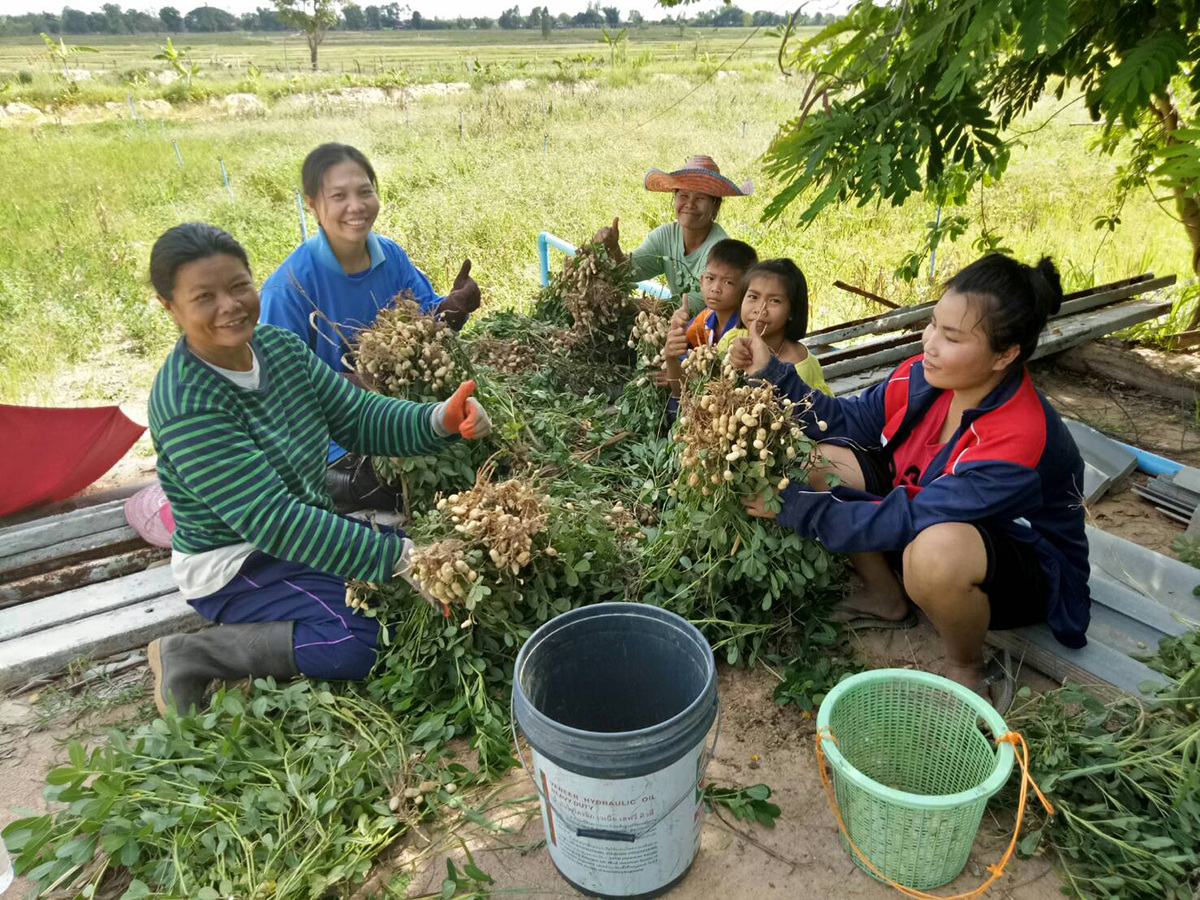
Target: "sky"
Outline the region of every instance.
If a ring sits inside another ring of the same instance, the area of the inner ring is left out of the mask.
[[[8,0],[0,0],[0,13],[11,14],[48,10],[59,11],[65,5],[87,12],[99,11],[105,2],[116,2],[123,8],[132,8],[154,12],[161,5],[172,5],[185,13],[196,6],[209,5],[237,14],[252,11],[258,6],[271,6],[270,0],[177,0],[143,2],[138,0]],[[455,0],[398,0],[402,6],[407,5],[425,15],[444,18],[486,16],[494,18],[515,3],[526,14],[533,5],[547,5],[553,14],[564,12],[573,14],[586,8],[588,0]],[[654,0],[601,0],[601,6],[615,5],[623,11],[636,9],[648,18],[656,20],[675,12],[659,6]],[[798,0],[737,0],[737,5],[746,11],[767,10],[783,14],[789,12],[798,4]],[[851,0],[811,0],[803,7],[806,13],[845,11]],[[723,6],[721,0],[701,0],[686,7],[689,15]],[[360,6],[381,5],[389,0],[357,0]]]

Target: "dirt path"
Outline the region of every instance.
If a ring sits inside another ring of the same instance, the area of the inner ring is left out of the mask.
[[[815,767],[813,720],[794,707],[778,708],[770,699],[776,680],[769,672],[722,669],[718,686],[724,709],[722,735],[708,776],[711,782],[724,785],[768,784],[782,813],[773,830],[734,820],[727,811],[706,817],[699,852],[689,875],[669,896],[682,900],[756,900],[764,897],[859,898],[884,900],[898,896],[893,889],[860,872],[843,849]],[[469,841],[478,866],[495,878],[497,889],[538,896],[579,896],[559,877],[544,845],[542,822],[535,803],[529,803],[505,823],[516,832],[504,837],[506,844],[537,847],[526,852],[497,846],[497,840],[480,838]],[[1045,856],[1011,862],[1002,881],[989,896],[1028,900],[1049,900],[1060,896],[1060,881]],[[1000,858],[1011,831],[1011,818],[999,819],[987,812],[965,873],[939,893],[949,894],[974,888],[987,877],[986,866]],[[869,641],[867,649],[875,665],[902,663],[905,656],[923,660],[936,651],[933,630],[924,624],[900,640]],[[411,896],[437,890],[445,871],[445,856],[464,862],[465,853],[447,847],[424,858],[409,889]],[[512,795],[529,796],[534,788],[520,769],[507,779]],[[1033,686],[1044,687],[1045,680],[1033,675]]]

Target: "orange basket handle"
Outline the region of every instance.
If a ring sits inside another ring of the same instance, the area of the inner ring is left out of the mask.
[[[1020,766],[1022,774],[1016,819],[1012,836],[1007,848],[999,862],[988,866],[990,875],[985,882],[973,890],[952,895],[934,895],[899,884],[882,873],[862,852],[851,839],[838,805],[831,780],[826,770],[826,762],[822,747],[822,740],[829,739],[836,745],[837,741],[828,726],[821,726],[817,731],[815,738],[817,765],[829,804],[841,833],[854,854],[876,877],[906,896],[923,900],[971,900],[980,896],[1001,877],[1014,852],[1027,803],[1028,789],[1032,787],[1042,805],[1051,816],[1055,814],[1053,807],[1034,781],[1029,772],[1029,751],[1025,739],[1019,732],[1010,731],[995,739],[996,744],[1008,742],[1013,745],[1015,757]]]

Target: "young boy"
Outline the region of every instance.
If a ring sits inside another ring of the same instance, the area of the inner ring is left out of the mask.
[[[744,242],[732,239],[724,239],[713,245],[709,253],[705,270],[701,278],[701,286],[705,309],[688,322],[688,295],[683,295],[681,307],[673,314],[664,352],[666,380],[673,395],[678,396],[682,373],[681,362],[689,349],[706,344],[716,345],[728,332],[739,326],[739,314],[744,292],[743,279],[745,274],[758,260],[756,250]]]

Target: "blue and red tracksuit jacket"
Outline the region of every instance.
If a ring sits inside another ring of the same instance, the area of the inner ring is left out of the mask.
[[[1083,462],[1076,445],[1056,411],[1034,387],[1024,368],[1005,379],[975,408],[964,412],[960,427],[926,469],[916,486],[898,486],[881,499],[843,485],[822,493],[794,481],[781,495],[783,506],[776,522],[837,552],[901,551],[925,528],[941,522],[988,523],[1034,546],[1049,586],[1047,622],[1058,641],[1071,648],[1083,647],[1090,618],[1089,567],[1082,494]],[[802,417],[807,435],[813,439],[877,450],[899,433],[902,442],[942,392],[925,381],[921,355],[903,362],[886,380],[855,396],[831,397],[809,389],[792,366],[775,359],[759,374],[794,401],[807,397],[814,407]]]

